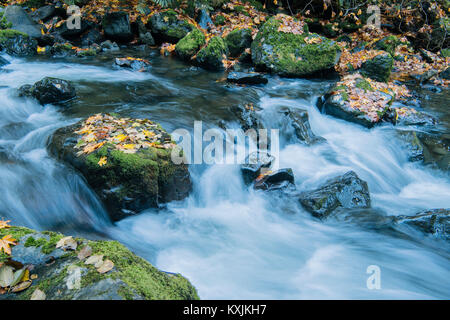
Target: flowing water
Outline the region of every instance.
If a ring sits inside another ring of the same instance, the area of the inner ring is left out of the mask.
[[[243,102],[252,102],[262,107],[266,125],[275,127],[279,125],[273,111],[278,106],[307,109],[314,133],[327,139],[327,143],[309,147],[282,140],[279,158],[280,166],[293,168],[298,190],[312,189],[330,177],[352,170],[368,183],[374,209],[388,215],[413,214],[423,209],[450,207],[450,180],[447,173],[407,161],[407,155],[389,125],[370,130],[321,114],[314,105],[317,97],[326,92],[333,82],[329,80],[309,80],[270,78],[269,84],[263,87],[235,87],[218,80],[224,75],[199,70],[152,52],[142,54],[152,61],[152,69],[147,74],[112,68],[112,57],[103,57],[96,60],[46,60],[42,58],[27,60],[4,56],[11,62],[0,73],[0,217],[11,219],[13,224],[23,225],[41,230],[53,230],[99,238],[117,239],[162,270],[183,274],[195,285],[202,299],[323,299],[338,298],[373,299],[450,298],[450,259],[448,243],[413,232],[411,237],[385,232],[356,223],[331,221],[323,222],[314,219],[293,199],[246,188],[240,178],[239,165],[194,165],[190,167],[195,189],[185,201],[170,203],[160,211],[150,210],[112,225],[94,194],[79,175],[67,166],[52,159],[46,151],[47,138],[57,129],[97,112],[118,112],[125,116],[146,117],[159,122],[170,132],[177,128],[185,128],[192,132],[194,120],[202,120],[204,129],[217,127],[223,119],[229,127],[236,127],[228,107]],[[13,89],[25,84],[31,84],[46,76],[53,76],[73,81],[77,87],[79,97],[71,106],[63,109],[50,105],[43,107],[33,101],[17,98]],[[430,111],[442,119],[448,119],[448,92],[430,93],[431,99],[425,99],[424,105],[431,104]],[[375,264],[381,269],[381,290],[368,290],[366,268]]]

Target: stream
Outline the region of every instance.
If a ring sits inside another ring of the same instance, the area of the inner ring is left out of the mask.
[[[263,108],[266,125],[276,128],[278,123],[272,112],[278,105],[308,110],[312,132],[327,139],[327,143],[310,146],[292,143],[281,137],[280,168],[293,168],[298,190],[314,189],[328,178],[353,170],[368,183],[373,208],[388,215],[411,215],[421,210],[450,207],[450,181],[448,173],[409,161],[391,126],[381,126],[370,130],[320,113],[314,102],[333,85],[333,80],[293,79],[270,77],[267,86],[238,87],[219,80],[225,75],[194,68],[174,59],[160,56],[158,51],[138,52],[152,62],[151,72],[135,72],[113,67],[113,57],[105,55],[87,60],[72,58],[50,60],[43,57],[21,59],[3,55],[10,63],[0,70],[0,216],[11,220],[13,225],[21,225],[40,230],[57,230],[66,234],[118,240],[162,270],[181,274],[189,279],[204,299],[450,299],[450,248],[448,242],[416,234],[407,237],[377,231],[355,223],[319,220],[314,218],[295,201],[247,188],[242,181],[239,165],[190,165],[194,187],[192,194],[183,201],[170,203],[158,212],[152,209],[113,224],[93,192],[74,170],[49,156],[46,147],[48,138],[57,129],[99,112],[116,112],[126,116],[156,120],[169,132],[181,127],[193,132],[194,121],[203,120],[203,130],[218,127],[222,119],[228,127],[238,127],[229,110],[230,106],[249,101]],[[32,84],[46,76],[56,77],[75,82],[79,97],[67,109],[49,105],[43,107],[34,101],[17,98],[14,89],[24,84]],[[428,98],[423,100],[423,107],[444,122],[438,130],[449,131],[448,91],[427,92]],[[369,290],[366,285],[369,265],[379,266],[381,273],[381,290]]]

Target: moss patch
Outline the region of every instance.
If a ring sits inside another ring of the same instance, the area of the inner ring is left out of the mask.
[[[206,69],[215,70],[220,70],[224,68],[222,60],[226,58],[226,54],[228,53],[227,47],[224,41],[221,37],[218,36],[211,38],[206,47],[200,50],[197,55],[197,63],[202,67]]]
[[[197,28],[190,32],[183,38],[178,42],[176,46],[175,51],[182,59],[187,60],[191,59],[191,57],[195,55],[200,48],[202,46],[206,43],[204,34]]]

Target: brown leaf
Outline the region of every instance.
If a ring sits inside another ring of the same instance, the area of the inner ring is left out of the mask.
[[[11,292],[15,293],[20,292],[27,289],[27,288],[31,286],[32,282],[31,279],[30,281],[22,282],[17,285],[13,287],[12,286]]]
[[[110,260],[105,260],[97,269],[98,272],[102,274],[105,273],[106,273],[113,269],[114,265],[114,263]]]
[[[92,248],[88,245],[81,249],[80,252],[78,254],[78,259],[83,260],[88,257],[91,256],[92,252]]]

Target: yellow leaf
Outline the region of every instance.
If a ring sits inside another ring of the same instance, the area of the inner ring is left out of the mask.
[[[102,156],[98,162],[98,164],[101,168],[102,166],[107,164],[107,157],[104,156],[103,158]]]
[[[120,142],[124,141],[127,137],[127,136],[123,134],[118,134],[120,135],[117,135],[114,139],[119,141]]]
[[[135,148],[135,144],[125,144],[122,146],[126,149],[134,149]]]
[[[0,220],[0,229],[8,228],[10,227],[8,223],[11,221],[9,220],[6,221]]]
[[[11,255],[11,250],[10,245],[16,245],[16,239],[13,239],[11,235],[7,235],[0,239],[0,252],[3,250],[7,255]]]

